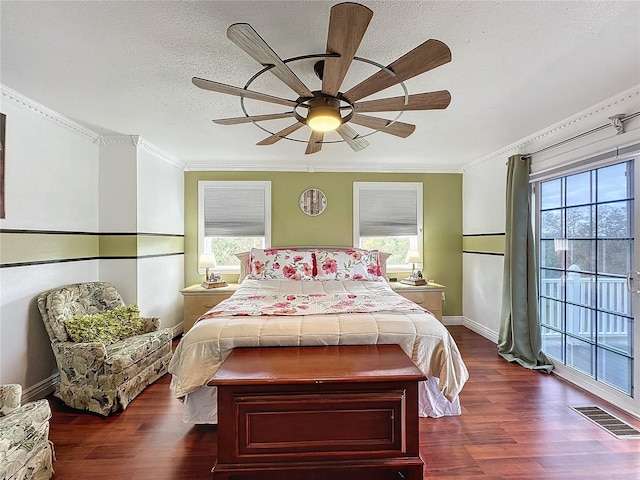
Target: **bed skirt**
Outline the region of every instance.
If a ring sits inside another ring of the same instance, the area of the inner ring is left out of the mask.
[[[444,416],[453,416],[461,414],[461,409],[460,402],[458,397],[451,401],[444,397],[438,386],[438,379],[432,377],[424,381],[418,383],[418,398],[419,402],[418,413],[420,417],[431,417],[436,418]],[[192,392],[187,395],[184,401],[185,409],[183,415],[183,422],[190,424],[217,424],[217,387],[209,386],[203,386]]]

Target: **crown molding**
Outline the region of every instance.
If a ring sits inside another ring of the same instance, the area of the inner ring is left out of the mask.
[[[100,135],[96,132],[45,106],[0,83],[0,93],[2,98],[8,100],[41,116],[74,133],[79,135],[93,143],[98,142]]]
[[[449,165],[435,166],[431,166],[427,168],[419,167],[391,167],[383,165],[356,166],[344,165],[329,166],[303,165],[292,166],[290,165],[275,165],[253,164],[219,165],[215,166],[210,162],[194,162],[189,164],[183,169],[186,171],[217,171],[221,172],[226,171],[253,172],[259,171],[270,172],[295,172],[318,173],[415,173],[419,174],[432,173],[462,173],[461,168],[453,168]]]
[[[396,173],[400,174],[405,173],[425,174],[442,173],[462,173],[461,169],[457,167],[453,167],[449,165],[422,167],[414,167],[410,166],[406,167],[391,167],[387,165],[353,166],[346,165],[345,166],[326,167],[322,166],[314,168],[316,172],[328,172],[361,173]]]
[[[143,138],[137,135],[100,135],[100,142],[105,145],[129,144],[142,149],[170,165],[178,168],[184,170],[186,164]]]
[[[74,133],[79,135],[93,143],[102,143],[103,145],[119,143],[126,143],[130,142],[134,145],[141,148],[169,164],[183,170],[186,164],[141,137],[134,135],[102,135],[49,108],[0,83],[0,94],[4,100],[8,100],[41,116]]]
[[[529,154],[539,148],[534,145],[545,143],[545,147],[554,143],[563,141],[575,135],[574,131],[579,127],[583,131],[611,123],[608,118],[615,106],[615,113],[618,114],[633,101],[637,102],[640,96],[640,84],[629,89],[549,127],[513,143],[502,149],[483,157],[465,164],[461,167],[463,172],[480,166],[495,159],[504,159],[516,154]],[[636,110],[638,105],[630,105]],[[636,113],[631,111],[627,114]]]
[[[137,146],[142,149],[162,160],[166,163],[170,165],[178,168],[184,170],[186,163],[182,161],[139,136],[139,142]]]

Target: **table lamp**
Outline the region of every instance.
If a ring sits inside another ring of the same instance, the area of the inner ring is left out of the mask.
[[[402,279],[401,283],[417,286],[418,285],[425,285],[426,281],[422,277],[422,273],[418,270],[416,270],[416,264],[421,262],[421,256],[417,250],[409,250],[405,262],[412,264],[412,269],[410,277],[406,279]]]
[[[421,262],[421,257],[418,251],[416,250],[409,250],[405,261],[407,263],[412,263],[411,278],[413,278],[417,277],[416,264],[417,263]]]
[[[212,273],[212,269],[216,268],[217,264],[215,256],[213,253],[204,253],[200,255],[198,262],[198,268],[205,268],[205,279],[202,284],[202,287],[207,288],[213,288],[217,287],[226,286],[226,282],[221,281],[218,274]]]

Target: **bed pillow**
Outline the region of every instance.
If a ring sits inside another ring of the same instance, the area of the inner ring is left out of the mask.
[[[321,280],[349,280],[382,281],[383,279],[378,250],[349,249],[341,250],[321,250],[319,249],[314,251],[317,269],[316,279]]]
[[[313,280],[313,256],[312,252],[304,252],[293,249],[254,249],[251,250],[249,261],[249,271],[248,278],[261,280],[270,279]]]
[[[114,343],[122,339],[145,333],[144,325],[144,321],[139,314],[139,309],[137,305],[125,305],[96,314],[90,314],[71,318],[64,321],[65,328],[70,338],[75,342],[101,342],[107,345]]]

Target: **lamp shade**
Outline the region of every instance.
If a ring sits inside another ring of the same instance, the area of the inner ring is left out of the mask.
[[[416,250],[409,250],[405,261],[407,263],[411,263],[413,264],[421,262],[421,258],[420,253]]]
[[[198,267],[201,268],[215,268],[217,265],[216,259],[214,254],[212,253],[205,253],[200,255],[198,262]]]
[[[340,103],[335,98],[316,98],[310,102],[310,108],[306,120],[307,125],[314,131],[327,132],[337,129],[342,123],[342,118],[340,114],[339,107]]]
[[[307,121],[308,126],[315,131],[326,132],[332,131],[339,127],[341,123],[340,116],[337,112],[329,107],[317,107],[310,112]]]

